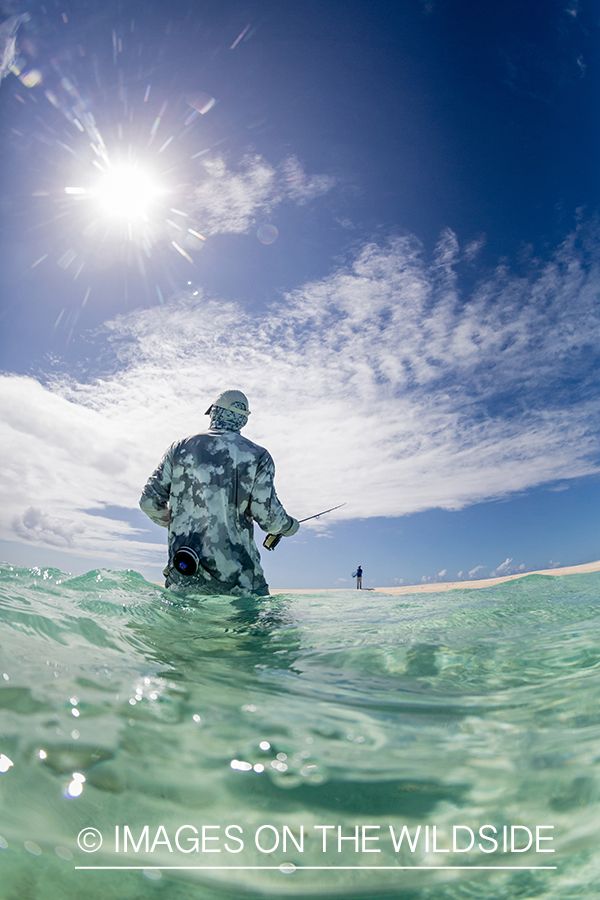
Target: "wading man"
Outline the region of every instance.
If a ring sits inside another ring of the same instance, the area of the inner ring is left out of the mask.
[[[188,589],[198,593],[266,596],[269,592],[253,535],[254,521],[266,532],[290,537],[300,528],[297,520],[288,515],[278,499],[274,486],[274,464],[269,452],[239,434],[250,414],[248,400],[240,390],[226,390],[217,397],[206,412],[211,417],[209,430],[179,440],[171,445],[144,488],[139,506],[155,523],[168,528],[169,564],[164,572],[167,587],[182,590]]]

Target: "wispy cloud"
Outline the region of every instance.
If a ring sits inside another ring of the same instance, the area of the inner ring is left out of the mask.
[[[533,42],[515,37],[501,53],[504,64],[505,74],[504,82],[515,94],[548,104],[552,103],[557,93],[571,87],[580,79],[584,77],[586,72],[586,65],[582,54],[572,50],[582,41],[580,33],[575,37],[579,29],[575,23],[578,13],[578,4],[573,3],[564,10],[569,19],[555,22],[557,42]],[[573,28],[570,41],[565,40]]]
[[[453,509],[548,482],[598,472],[600,402],[597,389],[600,325],[597,304],[600,273],[586,246],[573,237],[559,248],[553,259],[523,277],[502,266],[481,282],[471,297],[461,296],[456,273],[463,256],[454,235],[447,231],[430,261],[413,238],[398,239],[383,247],[371,243],[329,277],[291,292],[262,316],[250,316],[237,304],[185,296],[161,308],[141,310],[110,322],[97,340],[110,351],[115,374],[80,383],[56,379],[45,387],[33,379],[6,375],[0,379],[1,451],[6,461],[0,493],[0,536],[55,544],[61,540],[79,552],[117,553],[124,538],[140,558],[155,551],[147,535],[108,515],[107,506],[135,508],[143,484],[170,441],[207,426],[202,411],[224,387],[239,387],[248,393],[253,411],[245,435],[271,449],[277,464],[277,488],[286,507],[299,518],[323,507],[348,501],[331,519],[394,516],[434,507]]]
[[[495,577],[508,575],[517,573],[525,570],[525,564],[516,565],[512,565],[513,561],[513,558],[507,558],[503,563],[498,566],[495,570],[491,572],[491,577]]]
[[[443,569],[435,576],[428,576],[424,575],[420,578],[422,583],[432,583],[437,582],[444,579],[445,574],[446,575],[447,570]],[[394,579],[397,581],[399,579]]]
[[[202,230],[205,234],[226,233],[244,233],[250,230],[260,218],[270,215],[276,207],[286,199],[301,204],[329,191],[335,185],[335,179],[326,175],[307,175],[296,157],[288,157],[277,169],[259,155],[246,155],[235,170],[229,169],[224,156],[216,155],[204,161],[204,177],[194,189],[192,202]]]
[[[297,158],[292,156],[287,158],[280,167],[280,182],[282,190],[282,194],[299,203],[303,204],[317,197],[326,193],[336,185],[336,179],[327,175],[316,175],[308,176]]]
[[[16,48],[16,38],[19,27],[23,22],[29,21],[30,17],[28,13],[19,15],[15,15],[3,21],[0,25],[0,81],[9,73],[12,66],[15,61],[17,53]]]
[[[140,543],[136,541],[138,534],[127,522],[100,514],[105,506],[134,507],[137,502],[137,468],[134,461],[139,449],[135,437],[135,410],[130,425],[124,420],[116,405],[101,403],[100,408],[69,401],[56,390],[47,389],[31,377],[0,375],[0,441],[3,464],[3,477],[0,489],[0,532],[6,540],[18,539],[65,549],[87,556],[122,560],[122,540],[128,539],[133,561],[145,561],[151,551],[147,534],[140,533]]]

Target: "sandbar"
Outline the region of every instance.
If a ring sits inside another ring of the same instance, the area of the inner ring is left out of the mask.
[[[387,587],[371,587],[364,590],[393,594],[406,594],[438,592],[462,589],[476,589],[483,588],[533,575],[559,576],[574,574],[582,574],[600,571],[600,560],[580,565],[531,571],[485,579],[454,582],[433,582]],[[345,591],[350,588],[310,589],[282,589],[270,588],[270,594],[294,594]]]

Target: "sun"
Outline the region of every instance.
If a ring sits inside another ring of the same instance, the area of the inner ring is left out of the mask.
[[[144,220],[165,190],[157,179],[150,172],[134,166],[121,166],[109,169],[88,193],[95,200],[101,212],[107,217],[124,221]]]

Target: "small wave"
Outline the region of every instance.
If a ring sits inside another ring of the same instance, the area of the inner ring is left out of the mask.
[[[401,886],[417,898],[564,896],[565,884],[578,884],[578,896],[591,897],[585,881],[595,848],[594,825],[598,812],[597,750],[600,725],[600,615],[598,574],[555,577],[532,576],[485,589],[396,596],[370,593],[367,602],[354,591],[275,596],[263,599],[179,598],[132,571],[95,570],[76,577],[51,569],[27,569],[0,565],[0,763],[0,786],[8,893],[32,878],[40,891],[60,881],[62,897],[80,897],[83,878],[90,898],[104,897],[109,884],[119,897],[153,895],[158,885],[167,899],[257,896],[398,897],[399,872],[385,866],[546,865],[551,855],[531,852],[486,855],[479,850],[434,853],[423,844],[395,851],[388,827],[450,837],[453,825],[533,828],[552,825],[555,870],[403,870]],[[147,824],[151,843],[125,855],[114,847],[115,829],[128,826],[137,840]],[[182,825],[201,831],[205,825],[205,852],[173,849],[174,836]],[[77,835],[85,823],[106,835],[102,851],[91,857],[77,845]],[[81,873],[73,868],[77,865],[139,865],[139,871]],[[260,827],[280,844],[267,854],[255,842]],[[218,865],[225,869],[160,869],[165,865]],[[353,844],[356,826],[378,842]],[[228,825],[244,844],[222,843]],[[44,867],[31,867],[33,845],[45,859]],[[380,869],[333,869],[333,865],[373,866]],[[330,866],[329,871],[299,870],[299,866]],[[278,870],[289,862],[296,867],[292,876]],[[288,834],[305,841],[300,852]]]

